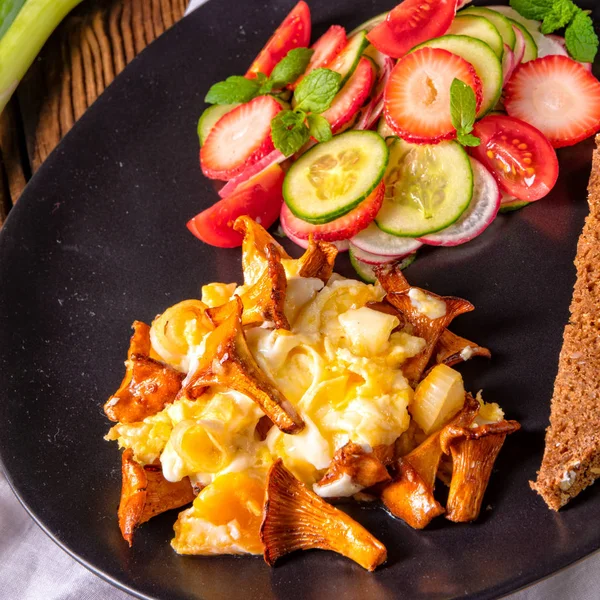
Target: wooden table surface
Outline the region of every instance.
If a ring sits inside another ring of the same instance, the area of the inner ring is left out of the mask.
[[[28,181],[61,139],[103,90],[143,48],[183,16],[188,0],[84,0],[63,22],[48,41],[0,118],[0,227]]]

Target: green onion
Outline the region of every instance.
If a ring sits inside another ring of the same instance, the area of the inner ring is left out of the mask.
[[[54,30],[69,12],[83,0],[0,0],[0,114],[22,78]]]

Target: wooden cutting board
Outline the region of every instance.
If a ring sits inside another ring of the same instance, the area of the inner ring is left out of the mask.
[[[143,48],[183,16],[188,0],[84,0],[65,20],[53,34],[28,72],[10,103],[0,117],[0,227],[28,181],[61,139],[103,90]]]

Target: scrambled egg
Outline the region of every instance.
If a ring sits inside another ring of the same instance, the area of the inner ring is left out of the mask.
[[[293,261],[283,261],[289,278],[285,309],[292,331],[259,327],[246,331],[247,344],[260,367],[299,412],[306,425],[301,433],[289,436],[272,426],[264,440],[257,433],[257,424],[264,415],[259,406],[242,394],[212,386],[196,401],[181,399],[140,423],[114,425],[106,438],[118,440],[120,447],[133,449],[136,460],[144,464],[160,459],[165,479],[176,482],[188,475],[193,483],[204,487],[192,506],[179,515],[172,544],[179,553],[260,553],[262,548],[258,535],[267,469],[278,456],[295,475],[311,487],[319,480],[337,450],[349,441],[371,448],[381,444],[391,444],[408,428],[410,419],[407,408],[414,394],[399,368],[404,360],[419,353],[426,342],[400,329],[397,317],[370,309],[366,304],[379,301],[385,296],[382,288],[333,275],[326,286],[318,279],[296,277]],[[210,330],[201,309],[224,304],[235,291],[234,285],[215,283],[202,288],[202,301],[187,301],[170,308],[153,322],[151,333],[152,349],[164,361],[183,372],[193,373],[195,358],[202,354],[204,337]]]

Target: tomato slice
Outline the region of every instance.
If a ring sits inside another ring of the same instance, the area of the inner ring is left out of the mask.
[[[550,192],[556,183],[559,168],[556,153],[549,141],[539,130],[525,122],[509,116],[499,115],[490,115],[475,124],[473,134],[481,139],[481,145],[470,149],[471,154],[481,162],[491,171],[503,191],[520,200],[527,201],[539,200]]]
[[[307,47],[310,41],[311,27],[310,9],[304,0],[300,0],[276,30],[252,64],[246,74],[246,78],[255,78],[259,72],[269,76],[275,66],[290,50],[300,47]]]
[[[368,33],[367,38],[382,53],[395,58],[400,58],[415,46],[428,40],[445,34],[452,23],[456,10],[456,0],[406,0],[390,11],[386,19]]]
[[[285,175],[279,164],[274,164],[243,184],[231,195],[223,199],[194,217],[187,223],[187,227],[194,236],[210,245],[225,248],[239,247],[242,243],[243,235],[233,230],[232,226],[237,217],[245,214],[255,220],[266,228],[270,227],[278,217],[283,202],[282,187]]]

